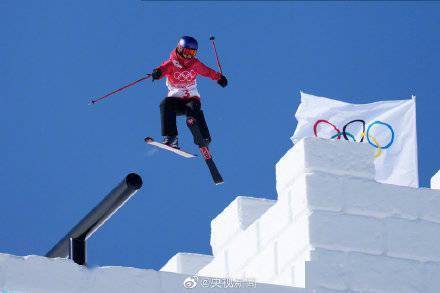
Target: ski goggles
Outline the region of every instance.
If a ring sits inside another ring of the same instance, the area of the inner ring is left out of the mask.
[[[181,55],[182,54],[185,57],[194,57],[196,55],[197,51],[198,50],[187,48],[179,47],[179,51]]]

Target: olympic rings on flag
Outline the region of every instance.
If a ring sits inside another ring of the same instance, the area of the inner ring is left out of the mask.
[[[378,147],[377,146],[378,152],[374,155],[374,159],[375,159],[379,157],[382,155],[382,151],[383,147],[380,147],[379,143],[372,135],[371,138]],[[368,137],[367,138],[368,140]]]
[[[380,121],[374,121],[373,123],[368,126],[367,133],[367,137],[368,143],[374,147],[378,148],[379,146],[379,144],[375,141],[374,140],[374,144],[371,142],[369,133],[372,126],[377,124],[378,125],[382,125],[386,126],[389,130],[391,134],[391,138],[389,143],[381,148],[383,149],[387,149],[388,148],[393,144],[395,135],[394,132],[393,128],[388,124]]]
[[[368,125],[366,130],[366,121],[359,119],[353,120],[344,125],[341,132],[338,127],[327,120],[321,119],[316,121],[313,127],[314,135],[318,138],[318,125],[322,123],[330,125],[336,132],[330,139],[336,139],[340,140],[342,135],[343,138],[348,141],[351,139],[354,142],[358,142],[353,134],[347,131],[348,126],[353,123],[361,123],[362,127],[361,137],[359,142],[363,142],[365,137],[366,137],[369,144],[373,147],[377,149],[377,151],[373,158],[379,158],[382,154],[384,149],[388,149],[394,142],[395,136],[395,132],[390,124],[379,121],[375,121]],[[388,143],[383,147],[374,136],[370,134],[373,126],[384,126],[390,131],[391,137]]]
[[[353,123],[358,122],[362,123],[363,130],[362,133],[365,133],[365,130],[366,124],[364,120],[356,119],[358,120],[353,120],[344,125],[343,130],[343,135],[346,140],[348,140],[347,135],[346,137],[347,132],[346,130],[348,126],[349,125]],[[360,142],[363,142],[364,138],[364,136],[362,136]]]
[[[333,124],[326,120],[321,119],[321,120],[316,121],[313,128],[314,129],[314,133],[316,137],[318,137],[317,132],[317,128],[320,123],[324,123],[328,124],[333,127],[336,131],[337,133],[335,137],[337,136],[338,137],[338,141],[341,137],[341,133],[339,129]]]
[[[350,136],[348,137],[352,138],[353,142],[356,142],[354,135],[350,134],[352,133],[344,132],[344,139],[346,136]],[[339,135],[337,134],[334,135],[330,138],[333,139],[337,137]],[[346,138],[347,141],[350,139]]]

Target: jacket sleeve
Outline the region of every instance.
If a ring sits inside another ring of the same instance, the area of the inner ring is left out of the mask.
[[[168,60],[164,62],[156,69],[160,69],[162,73],[162,76],[158,79],[161,79],[166,76],[169,75],[171,66],[173,65],[171,60]]]
[[[203,76],[208,77],[213,80],[218,80],[221,78],[222,74],[210,68],[201,62],[202,61],[197,60],[196,69],[197,69],[197,73]]]

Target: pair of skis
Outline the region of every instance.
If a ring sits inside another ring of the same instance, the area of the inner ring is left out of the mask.
[[[223,179],[214,162],[210,151],[207,144],[203,138],[196,120],[192,117],[188,117],[186,122],[193,136],[195,141],[199,148],[200,152],[204,159],[207,165],[213,180],[216,185],[224,183]],[[146,137],[145,140],[148,144],[155,146],[162,149],[170,151],[186,158],[191,158],[197,156],[195,155],[179,149],[173,148],[169,146],[156,141],[150,137]]]

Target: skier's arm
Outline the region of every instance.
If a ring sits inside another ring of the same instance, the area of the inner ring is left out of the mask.
[[[218,80],[221,78],[222,74],[210,68],[198,60],[197,61],[197,73],[203,76],[208,77],[213,80]]]
[[[153,80],[160,79],[167,75],[169,71],[169,69],[172,64],[173,63],[169,60],[164,62],[160,65],[160,66],[154,69],[152,73]]]
[[[208,67],[198,60],[197,61],[197,71],[200,75],[211,78],[213,80],[217,80],[217,82],[220,86],[225,87],[227,86],[228,82],[225,76],[218,72]]]

